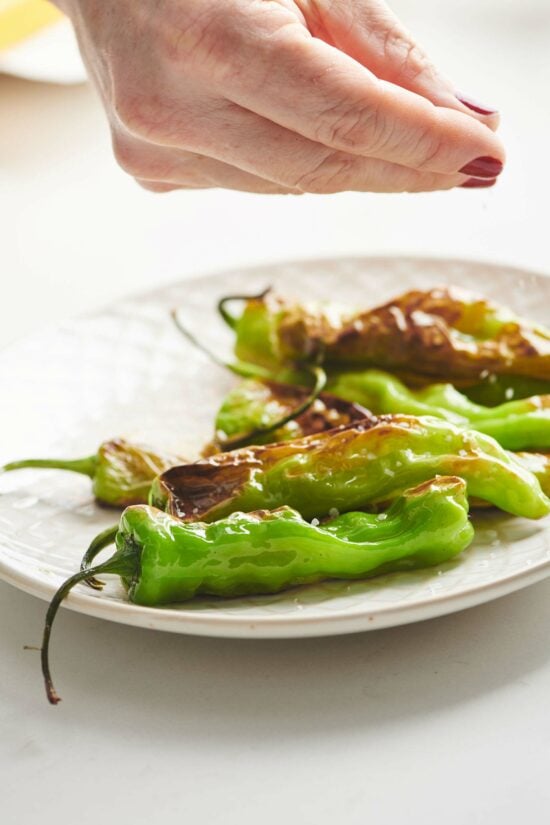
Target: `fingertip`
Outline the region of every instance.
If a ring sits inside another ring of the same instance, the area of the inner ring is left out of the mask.
[[[497,182],[497,178],[491,179],[470,178],[458,186],[461,188],[490,188],[494,186]]]
[[[493,131],[496,131],[500,123],[500,112],[494,107],[488,104],[483,103],[470,96],[456,91],[455,97],[464,112],[474,117]]]

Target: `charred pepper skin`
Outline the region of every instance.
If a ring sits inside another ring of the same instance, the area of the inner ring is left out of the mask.
[[[186,520],[216,521],[236,511],[271,510],[286,504],[299,511],[305,519],[325,517],[334,506],[341,512],[378,505],[396,498],[406,489],[440,475],[455,475],[466,479],[468,495],[482,499],[511,514],[537,519],[550,512],[550,501],[544,494],[537,479],[513,454],[506,451],[493,439],[476,431],[463,429],[441,419],[396,415],[370,419],[313,436],[277,444],[247,448],[214,456],[196,463],[173,468],[157,478],[151,488],[150,504]]]
[[[91,478],[94,496],[100,503],[117,508],[147,502],[151,485],[155,477],[170,467],[181,463],[182,457],[162,453],[146,446],[134,444],[122,439],[116,439],[101,443],[97,454],[83,459],[70,460],[54,459],[30,459],[12,462],[2,467],[3,472],[26,468],[49,468],[65,470],[85,474]]]
[[[205,455],[216,452],[235,439],[258,430],[280,420],[291,412],[306,398],[308,391],[302,387],[268,380],[246,379],[235,386],[224,399],[215,419],[215,440],[205,451]],[[367,418],[371,413],[362,405],[322,392],[307,410],[274,431],[262,434],[254,439],[253,444],[264,444],[289,440],[329,429]]]
[[[366,406],[376,414],[404,413],[418,416],[431,415],[447,420],[460,426],[470,427],[493,437],[504,447],[509,450],[545,449],[550,447],[550,395],[536,396],[529,398],[509,401],[495,407],[486,407],[474,403],[448,383],[433,384],[416,391],[408,389],[405,384],[390,374],[376,369],[352,373],[344,373],[334,378],[330,385],[331,392],[345,399]]]
[[[340,373],[329,382],[330,393],[323,393],[306,414],[253,443],[262,444],[290,440],[354,421],[363,416],[368,417],[370,410],[374,415],[403,413],[417,416],[430,415],[445,419],[457,425],[475,429],[493,437],[505,448],[511,450],[544,450],[550,447],[550,395],[539,396],[507,402],[496,407],[487,407],[473,403],[450,384],[435,384],[419,390],[412,390],[390,373],[374,370]],[[218,444],[223,448],[224,441],[279,417],[307,392],[301,388],[269,381],[248,379],[241,382],[227,394],[219,410],[215,422]]]
[[[550,330],[515,316],[508,310],[456,287],[443,286],[426,291],[412,290],[374,309],[356,312],[338,306],[297,304],[269,292],[246,302],[242,315],[234,323],[236,338],[235,352],[241,360],[258,364],[273,371],[282,364],[299,363],[321,357],[323,364],[328,370],[372,367],[385,368],[400,374],[408,384],[427,381],[450,380],[455,384],[476,385],[484,375],[511,376],[550,382]]]

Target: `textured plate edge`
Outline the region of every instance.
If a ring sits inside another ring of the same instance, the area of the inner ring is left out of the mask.
[[[461,611],[505,596],[550,577],[550,560],[492,582],[483,584],[455,594],[444,594],[421,600],[411,605],[384,608],[374,611],[356,612],[348,615],[279,617],[271,616],[254,620],[233,616],[202,616],[168,608],[150,608],[107,600],[74,591],[62,605],[66,609],[93,617],[137,627],[187,635],[207,636],[223,638],[258,638],[275,639],[331,636],[394,627],[426,620]],[[0,578],[20,590],[46,601],[50,600],[56,589],[14,573],[12,569],[7,569],[0,557]]]

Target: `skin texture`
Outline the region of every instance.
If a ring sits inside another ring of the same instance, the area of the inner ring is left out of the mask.
[[[214,521],[240,510],[247,512],[287,505],[299,511],[304,518],[325,517],[334,506],[341,512],[378,505],[398,497],[405,490],[439,475],[456,475],[467,481],[468,495],[487,501],[508,513],[536,519],[550,513],[550,502],[544,494],[536,477],[511,453],[504,450],[490,437],[436,418],[393,415],[370,419],[316,435],[277,444],[245,448],[168,470],[152,483],[150,503],[174,516],[190,521]]]
[[[499,116],[488,106],[489,114],[468,107],[453,85],[436,68],[387,6],[379,0],[132,0],[59,0],[58,5],[71,17],[89,73],[102,98],[111,129],[114,151],[119,164],[144,187],[157,193],[179,188],[221,187],[267,193],[329,193],[347,190],[386,192],[446,190],[475,178],[491,185],[503,166],[504,148],[494,133]],[[490,163],[471,165],[478,158],[493,159]]]

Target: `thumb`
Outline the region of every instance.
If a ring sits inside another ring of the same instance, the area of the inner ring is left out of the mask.
[[[311,33],[344,52],[373,72],[378,78],[392,83],[424,97],[436,105],[454,109],[474,117],[495,131],[500,121],[496,108],[480,103],[457,90],[452,82],[440,72],[383,0],[297,0]]]

